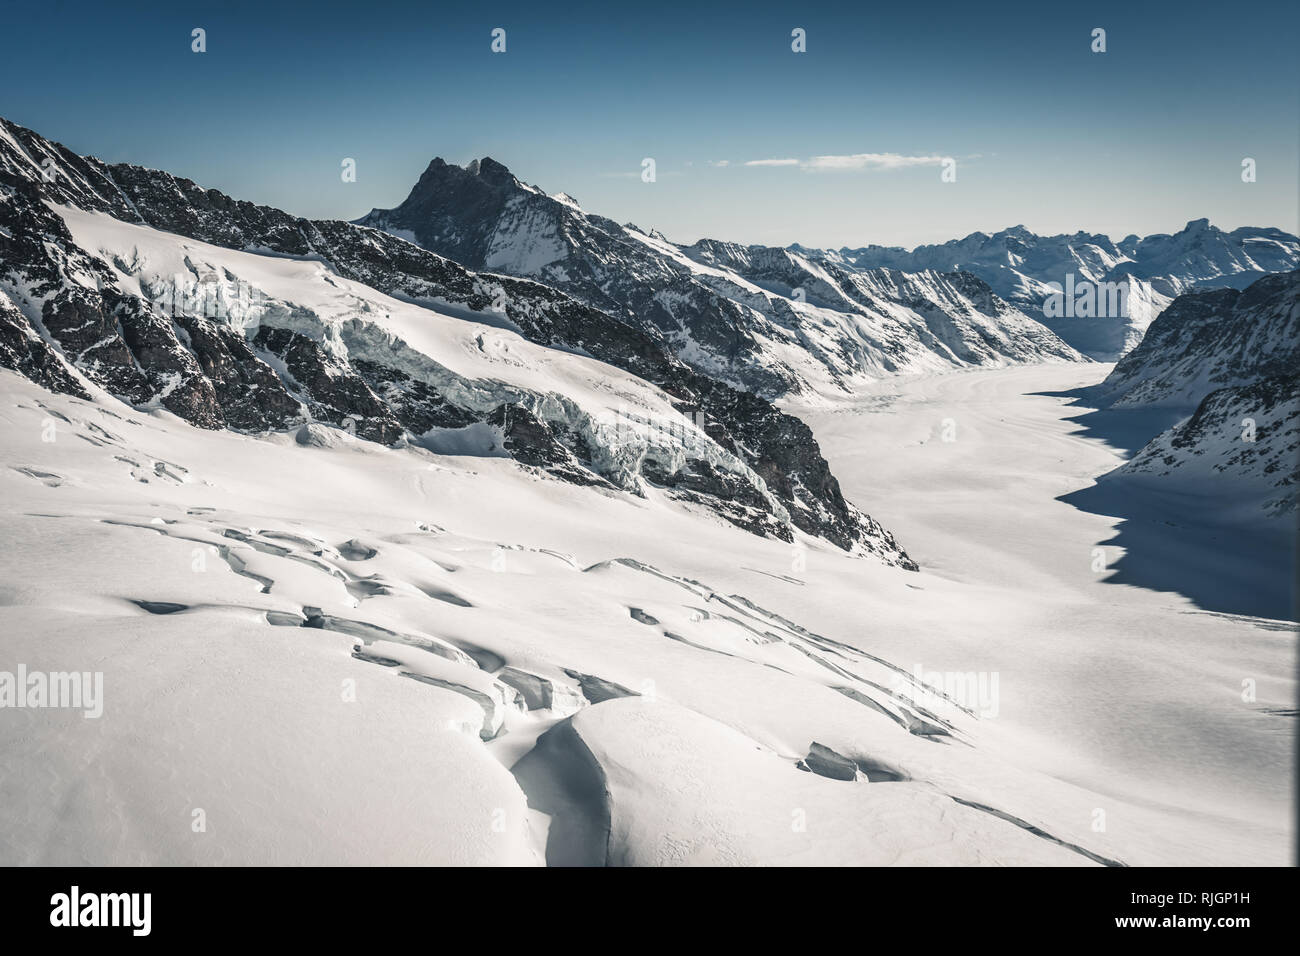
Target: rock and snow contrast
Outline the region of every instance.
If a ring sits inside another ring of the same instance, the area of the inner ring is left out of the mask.
[[[679,247],[656,232],[584,212],[570,197],[557,198],[519,180],[504,165],[485,157],[463,168],[434,159],[404,202],[394,209],[374,210],[359,221],[472,267],[532,279],[561,290],[653,337],[701,372],[766,397],[813,393],[850,394],[855,386],[880,375],[1032,361],[1079,361],[1082,357],[1045,327],[1002,300],[976,275],[954,272],[950,265],[907,277],[885,269],[859,274],[790,250],[747,247],[708,240]]]
[[[1172,304],[1114,370],[1068,345],[975,260],[914,265],[704,240],[690,246],[586,212],[567,194],[546,195],[488,159],[461,169],[435,160],[404,204],[354,223],[304,220],[145,167],[102,164],[0,119],[0,409],[3,548],[0,558],[0,862],[12,864],[937,865],[1284,864],[1290,842],[1295,698],[1287,568],[1274,557],[1295,435],[1296,273],[1268,276],[1243,289],[1189,290],[1143,274]],[[1158,524],[1116,507],[1116,474],[1159,462],[1208,482],[1270,489],[1236,546],[1270,546],[1217,567],[1227,527],[1163,498]],[[95,697],[33,692],[17,675],[95,675]],[[1184,247],[1166,236],[1112,256],[1162,269]],[[1284,236],[1274,259],[1257,250],[1220,276],[1295,267]],[[1229,452],[1224,428],[1253,416],[1255,445]]]
[[[1150,441],[1113,474],[1127,478],[1156,478],[1156,484],[1212,499],[1216,510],[1261,509],[1269,516],[1293,521],[1297,507],[1297,461],[1300,457],[1300,270],[1261,278],[1241,292],[1231,288],[1182,294],[1153,322],[1141,344],[1122,359],[1097,389],[1105,402],[1115,408],[1170,410],[1185,417]]]
[[[200,427],[256,430],[313,420],[347,427],[362,438],[467,447],[488,441],[492,448],[578,483],[606,485],[637,496],[656,491],[757,532],[792,541],[796,530],[908,567],[912,563],[887,530],[845,500],[806,426],[762,398],[696,372],[639,330],[537,283],[478,273],[376,230],[337,222],[316,223],[237,201],[161,172],[83,159],[21,127],[0,123],[0,251],[5,263],[0,295],[8,298],[5,365],[31,371],[43,385],[81,395],[94,386],[135,404],[154,403]]]
[[[1150,322],[1176,297],[1195,288],[1244,287],[1265,274],[1300,268],[1300,238],[1277,229],[1245,227],[1226,232],[1199,218],[1172,235],[1129,236],[1116,243],[1106,236],[1086,234],[1039,236],[1019,225],[991,234],[979,232],[941,244],[920,246],[910,251],[895,247],[871,246],[854,249],[798,251],[824,262],[858,270],[888,268],[909,272],[965,270],[977,276],[1015,307],[1044,323],[1074,347],[1103,361],[1113,361],[1138,343]],[[1045,304],[1068,285],[1115,286],[1122,290],[1125,307],[1083,315],[1045,311]]]

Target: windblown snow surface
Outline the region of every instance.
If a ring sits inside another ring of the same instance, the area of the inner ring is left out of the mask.
[[[822,396],[802,410],[852,500],[869,503],[921,562],[918,574],[797,534],[793,544],[757,536],[655,491],[575,486],[492,453],[491,439],[377,445],[322,423],[258,434],[198,430],[159,408],[134,409],[91,387],[92,401],[52,393],[1,370],[0,671],[102,673],[103,711],[6,707],[0,714],[0,864],[598,864],[1113,865],[1288,862],[1294,720],[1293,633],[1279,608],[1289,559],[1275,524],[1254,533],[1126,515],[1085,498],[1131,449],[1065,394],[1103,379],[1107,365],[1056,364],[882,379],[851,400]],[[591,358],[530,343],[500,324],[402,302],[336,276],[327,263],[220,249],[91,213],[62,211],[80,246],[103,255],[133,293],[176,273],[219,274],[250,283],[265,296],[259,319],[302,330],[349,354],[382,354],[483,408],[523,393],[548,397],[576,429],[624,407],[652,417],[672,413],[664,392]]]
[[[421,448],[385,448],[321,426],[308,446],[286,433],[252,436],[196,430],[166,413],[49,394],[11,372],[0,372],[4,501],[0,591],[4,659],[34,670],[103,672],[103,716],[88,719],[78,710],[7,709],[0,724],[0,862],[62,864],[1112,864],[1285,863],[1291,840],[1292,634],[1281,621],[1200,611],[1187,597],[1111,581],[1090,569],[1091,551],[1114,537],[1116,522],[1058,500],[1116,464],[1116,449],[1080,433],[1067,400],[1042,393],[1094,383],[1104,365],[972,371],[888,382],[853,404],[809,414],[851,497],[869,498],[919,555],[920,574],[885,566],[806,539],[791,547],[657,501],[580,488],[529,472],[507,458],[442,457]],[[917,687],[917,673],[983,675],[946,696]],[[956,419],[956,441],[940,440],[945,417]],[[1244,678],[1256,681],[1256,702],[1241,702]]]

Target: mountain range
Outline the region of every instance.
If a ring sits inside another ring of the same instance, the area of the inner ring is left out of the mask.
[[[1300,466],[1300,270],[1260,278],[1243,290],[1225,288],[1182,293],[1152,322],[1140,344],[1121,359],[1094,392],[1108,408],[1168,410],[1185,416],[1155,437],[1108,477],[1137,478],[1216,500],[1216,509],[1262,509],[1271,516],[1292,516],[1297,510],[1297,471]]]
[[[1275,228],[1222,231],[1199,219],[1171,237],[1037,236],[1020,227],[913,250],[874,246],[836,251],[744,245],[712,239],[678,245],[656,232],[586,212],[567,194],[548,195],[488,157],[460,167],[434,159],[400,206],[371,212],[356,223],[306,220],[224,195],[161,171],[82,156],[0,118],[0,363],[54,390],[86,397],[98,389],[136,406],[157,405],[201,427],[256,431],[303,426],[303,441],[328,441],[327,426],[370,440],[502,455],[572,484],[702,507],[747,530],[792,542],[795,530],[909,568],[915,564],[889,532],[845,499],[810,430],[773,402],[832,398],[885,375],[1028,362],[1083,362],[1128,351],[1104,386],[1109,402],[1201,401],[1208,383],[1250,390],[1266,417],[1291,394],[1285,373],[1252,368],[1233,377],[1223,369],[1257,361],[1257,341],[1238,334],[1260,293],[1236,287],[1300,264],[1300,242]],[[1126,315],[1053,318],[1043,315],[1043,297],[1066,275],[1128,289]],[[1274,464],[1286,451],[1269,440],[1253,451]],[[1131,470],[1171,457],[1168,450],[1137,456]],[[1204,423],[1197,427],[1165,440],[1183,448]],[[611,372],[618,369],[623,386],[594,385]],[[1265,340],[1280,349],[1290,333],[1281,329]],[[1142,332],[1160,309],[1165,313],[1144,341]]]
[[[747,530],[791,541],[796,529],[845,549],[908,567],[915,565],[886,529],[845,500],[808,427],[759,396],[703,374],[642,329],[539,283],[477,272],[388,233],[343,222],[302,220],[275,209],[236,200],[160,171],[84,158],[13,123],[0,123],[0,362],[53,390],[84,396],[100,390],[138,407],[160,407],[200,427],[255,431],[309,425],[313,441],[327,424],[370,440],[503,454],[566,481],[699,506]]]
[[[644,332],[704,374],[771,399],[793,394],[850,394],[855,383],[888,374],[1029,361],[1080,361],[1081,355],[997,295],[973,274],[927,271],[905,277],[895,270],[859,271],[816,260],[793,250],[748,247],[705,241],[689,246],[677,246],[658,233],[586,212],[568,194],[551,195],[516,178],[500,163],[485,157],[462,168],[434,158],[402,204],[390,210],[374,210],[358,221],[474,268],[526,278],[545,284]]]
[[[1177,295],[1194,288],[1243,287],[1261,276],[1300,267],[1300,239],[1278,229],[1245,227],[1227,233],[1201,218],[1173,235],[1129,236],[1118,242],[1097,234],[1038,236],[1021,226],[913,249],[876,246],[836,250],[745,245],[706,238],[690,245],[672,243],[660,233],[585,212],[569,194],[548,195],[488,157],[459,167],[434,158],[402,204],[392,209],[373,210],[359,221],[476,268],[535,279],[642,327],[708,373],[772,397],[791,392],[851,390],[855,377],[1007,362],[1080,359],[1079,352],[1110,362],[1137,344],[1150,321]],[[1084,315],[1067,306],[1056,316],[1046,304],[1054,293],[1089,284],[1122,288],[1123,306]]]
[[[0,417],[5,425],[3,595],[7,659],[55,674],[100,671],[108,702],[101,721],[69,708],[13,712],[0,725],[7,764],[0,858],[21,863],[723,864],[1100,865],[1282,861],[1287,820],[1279,787],[1287,746],[1276,726],[1292,706],[1283,622],[1200,606],[1185,577],[1224,578],[1217,591],[1249,592],[1277,551],[1242,560],[1279,529],[1228,523],[1238,550],[1224,559],[1222,524],[1204,541],[1130,490],[1132,481],[1218,508],[1234,498],[1273,519],[1294,511],[1300,271],[1256,272],[1295,264],[1284,234],[1230,263],[1215,251],[1241,232],[1121,244],[1087,276],[1118,276],[1164,310],[1138,338],[1132,316],[1040,322],[1034,298],[1092,246],[1063,237],[1019,240],[1046,250],[1013,264],[1029,292],[1010,287],[994,246],[958,264],[854,261],[855,254],[702,240],[688,245],[589,213],[567,194],[546,195],[487,158],[460,169],[435,159],[404,203],[354,222],[308,220],[142,166],[102,163],[0,119]],[[1065,414],[1080,390],[1101,419],[1174,423],[1129,459]],[[1105,379],[1076,334],[1090,322],[1131,347]],[[1260,694],[1241,711],[1203,705],[1225,686],[1258,672]],[[1133,509],[1088,511],[1069,496],[1098,492]],[[1154,675],[1139,694],[1115,694],[1115,675]],[[1275,581],[1249,615],[1281,613]],[[198,804],[214,832],[192,828]]]
[[[912,250],[882,246],[800,251],[822,261],[856,269],[894,268],[909,272],[928,270],[966,270],[982,278],[1001,298],[1043,323],[1076,348],[1102,361],[1113,361],[1139,343],[1148,324],[1177,296],[1192,289],[1227,287],[1242,288],[1266,274],[1292,270],[1300,266],[1300,239],[1276,228],[1241,227],[1228,233],[1199,218],[1172,235],[1127,236],[1117,243],[1104,235],[1081,233],[1040,237],[1020,225],[989,234],[978,232],[939,245],[922,245]],[[1045,303],[1068,285],[1080,286],[1112,284],[1122,289],[1126,307],[1101,314],[1100,308],[1085,316],[1063,308],[1054,316]]]

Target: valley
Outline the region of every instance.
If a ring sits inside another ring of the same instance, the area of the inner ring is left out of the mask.
[[[1105,365],[1071,365],[964,371],[884,382],[843,404],[805,412],[850,498],[868,498],[920,564],[919,572],[884,565],[802,536],[794,545],[749,534],[705,512],[573,486],[508,461],[387,448],[340,433],[329,445],[198,430],[169,415],[50,394],[1,371],[0,412],[6,432],[4,540],[24,543],[0,556],[6,656],[35,669],[103,671],[103,717],[89,721],[79,712],[9,711],[0,746],[8,756],[0,859],[30,863],[410,863],[1277,864],[1289,862],[1294,634],[1283,621],[1204,611],[1187,598],[1118,581],[1090,569],[1094,547],[1116,562],[1115,519],[1081,511],[1062,500],[1120,462],[1120,451],[1081,432],[1068,392],[1102,378]],[[938,697],[915,674],[993,675],[996,709]],[[941,441],[943,418],[955,419],[955,441]],[[305,816],[338,821],[325,836]],[[1242,702],[1242,679],[1255,683],[1256,701]]]

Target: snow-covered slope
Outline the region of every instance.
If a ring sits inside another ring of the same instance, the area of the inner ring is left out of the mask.
[[[383,232],[345,223],[301,221],[274,209],[239,202],[159,172],[83,159],[25,129],[0,122],[0,292],[9,302],[0,359],[51,388],[83,394],[96,388],[140,406],[159,405],[202,427],[262,430],[319,421],[379,442],[423,442],[479,454],[504,454],[565,480],[644,496],[654,488],[690,507],[701,506],[744,528],[790,541],[797,530],[907,566],[912,564],[886,530],[844,500],[807,427],[758,396],[735,390],[684,365],[644,333],[537,283],[476,273]]]
[[[1227,233],[1203,219],[1192,221],[1174,235],[1130,236],[1117,243],[1105,236],[1086,233],[1041,237],[1018,225],[990,235],[980,232],[942,244],[920,246],[910,251],[897,247],[872,246],[837,250],[798,250],[823,261],[853,269],[895,268],[911,273],[928,269],[970,271],[987,282],[997,294],[1043,323],[1076,348],[1103,360],[1111,360],[1138,344],[1146,327],[1174,297],[1194,288],[1231,286],[1240,289],[1264,274],[1289,271],[1300,266],[1300,239],[1275,228],[1242,227]],[[1115,283],[1124,290],[1126,310],[1088,316],[1044,313],[1044,305],[1054,292],[1061,292],[1066,283]]]
[[[1100,602],[1080,588],[1105,588],[1075,554],[1105,530],[1058,501],[1062,456],[1108,456],[1077,437],[1041,393],[1086,365],[912,378],[900,408],[869,404],[889,438],[868,450],[856,413],[835,414],[837,454],[852,453],[854,479],[906,485],[908,505],[943,573],[912,574],[811,541],[803,552],[649,499],[600,494],[524,471],[505,458],[470,458],[341,438],[326,448],[284,434],[198,430],[164,411],[56,394],[0,369],[0,482],[8,506],[1,515],[0,576],[0,670],[103,673],[102,717],[71,709],[6,709],[0,724],[0,859],[10,863],[86,864],[527,863],[1056,865],[1287,862],[1290,721],[1270,714],[1291,696],[1288,633],[1258,621],[1225,620],[1129,587]],[[1259,682],[1258,705],[1205,707],[1247,663]],[[967,409],[959,443],[916,442],[941,405]],[[1049,563],[1030,544],[1041,535],[1058,543]],[[1023,481],[1009,497],[999,468]],[[1136,620],[1147,639],[1133,642],[1124,626]]]
[[[974,276],[931,273],[916,279],[881,277],[857,279],[834,267],[783,249],[751,248],[707,240],[684,248],[658,234],[585,212],[567,196],[563,201],[517,179],[501,164],[487,157],[460,168],[435,158],[400,207],[373,211],[359,222],[417,241],[424,247],[469,266],[536,279],[650,333],[704,373],[769,397],[808,392],[846,393],[856,382],[892,372],[1050,360],[1079,360],[1081,356],[1046,329],[1008,306]]]
[[[1157,479],[1158,486],[1218,500],[1217,508],[1263,508],[1268,515],[1289,516],[1297,509],[1297,471],[1300,467],[1300,270],[1261,278],[1243,291],[1224,289],[1181,294],[1151,325],[1140,345],[1123,358],[1096,390],[1101,399],[1118,408],[1163,408],[1190,413],[1188,417],[1154,438],[1114,473],[1114,477]]]
[[[1143,405],[1175,408],[1193,406],[1210,390],[1226,386],[1248,384],[1266,376],[1293,373],[1300,367],[1300,270],[1261,278],[1243,291],[1225,289],[1184,294],[1174,301],[1149,328],[1140,345],[1118,362],[1099,388],[1107,402],[1122,406]]]
[[[1267,377],[1248,385],[1224,387],[1207,394],[1190,417],[1160,434],[1111,475],[1154,480],[1158,488],[1172,488],[1213,501],[1219,510],[1250,512],[1261,507],[1266,515],[1292,520],[1298,507],[1298,472],[1300,468],[1300,373]]]
[[[788,546],[629,496],[601,496],[522,472],[506,459],[473,460],[346,439],[324,448],[276,432],[260,436],[195,429],[166,412],[53,394],[1,369],[3,539],[28,544],[0,551],[0,654],[32,671],[101,671],[103,716],[87,719],[80,710],[6,710],[0,725],[0,859],[10,863],[775,863],[1091,865],[1116,859],[1114,840],[1087,827],[1099,795],[1016,765],[980,743],[996,701],[949,695],[875,653],[858,625],[833,633],[791,617],[790,603],[825,618],[848,581],[897,627],[936,599],[908,585],[917,577],[813,543],[806,555],[817,575],[792,567]]]
[[[1040,323],[1007,304],[973,273],[926,270],[915,274],[885,269],[859,272],[844,270],[785,249],[703,240],[681,250],[694,261],[716,268],[710,282],[735,300],[744,301],[734,275],[791,300],[803,324],[804,347],[814,352],[838,382],[848,382],[865,369],[873,376],[972,366],[997,366],[1022,362],[1085,360]]]
[[[1057,865],[1285,863],[1291,841],[1292,635],[1284,622],[1204,613],[1186,599],[1099,578],[1085,560],[1115,527],[1060,500],[1116,458],[1078,433],[1051,392],[1096,380],[1099,366],[1072,362],[973,370],[1061,349],[970,275],[879,270],[839,275],[806,257],[679,247],[630,227],[623,238],[690,272],[692,292],[741,311],[745,297],[786,299],[803,337],[754,354],[824,375],[848,327],[866,343],[840,360],[851,375],[941,369],[943,374],[886,378],[850,402],[807,396],[818,430],[859,489],[925,542],[922,571],[880,525],[846,501],[811,429],[758,395],[711,378],[664,348],[664,337],[538,282],[470,270],[399,237],[350,223],[308,222],[141,167],[101,165],[0,120],[0,539],[0,672],[100,676],[102,710],[8,705],[0,712],[0,862],[23,864],[658,864]],[[1240,673],[1259,682],[1249,705],[1236,696]],[[1252,576],[1244,561],[1216,575]]]

